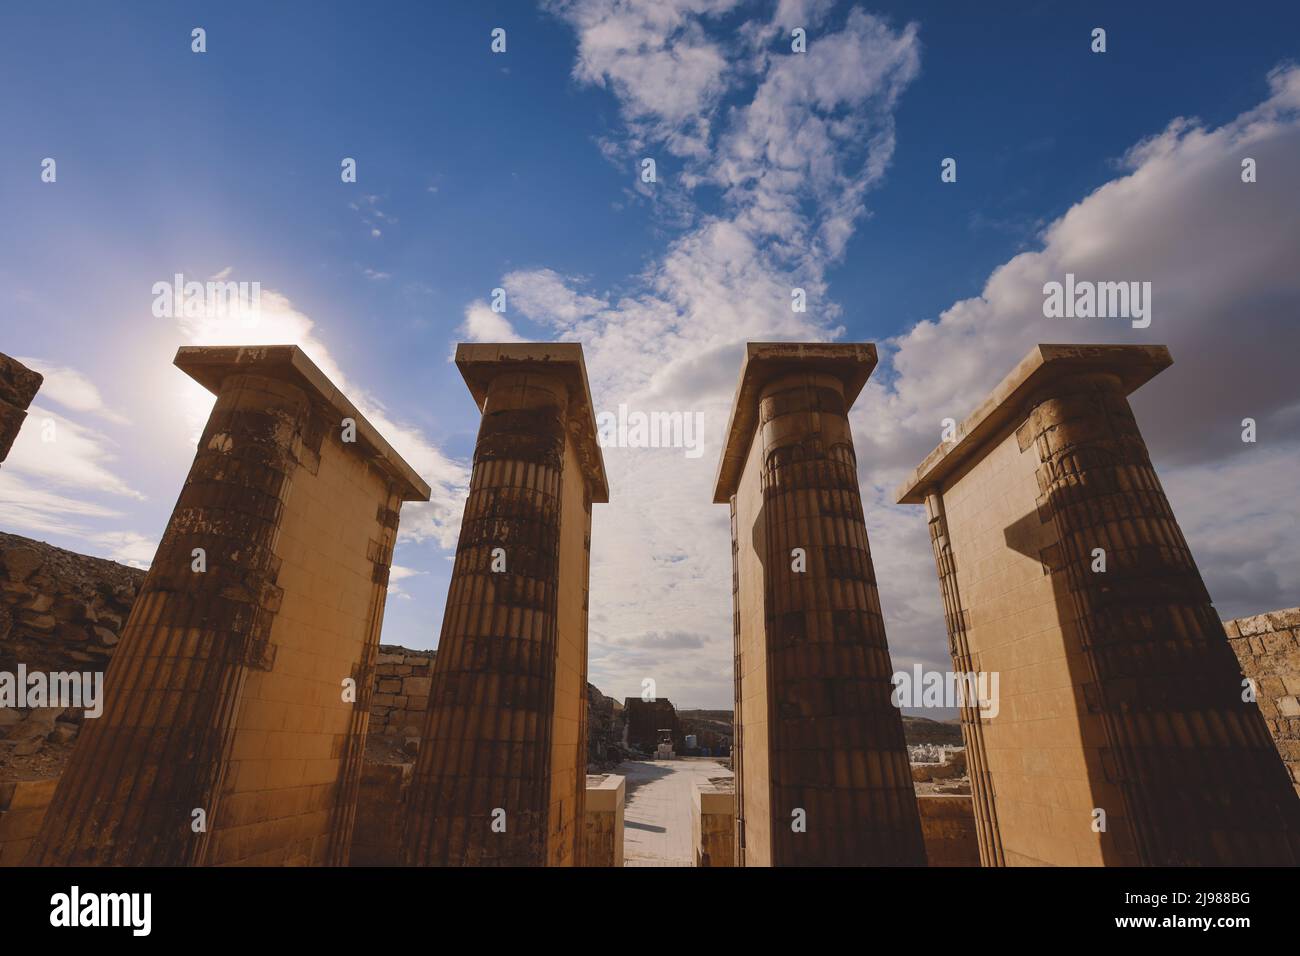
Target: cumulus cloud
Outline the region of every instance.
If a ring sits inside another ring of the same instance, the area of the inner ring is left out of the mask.
[[[28,417],[15,442],[5,465],[6,474],[11,471],[18,476],[38,479],[43,486],[81,492],[97,492],[142,500],[144,496],[129,485],[113,469],[117,454],[114,442],[102,432],[74,421],[44,406],[39,395],[38,401],[29,408]]]
[[[93,553],[144,568],[151,561],[155,543],[135,531],[103,531],[103,526],[119,523],[126,517],[121,508],[110,503],[116,498],[124,503],[143,501],[145,497],[118,473],[118,449],[113,439],[98,429],[52,411],[42,403],[50,399],[78,416],[94,415],[114,425],[127,423],[125,418],[105,406],[94,383],[80,371],[31,358],[21,358],[22,362],[47,376],[0,474],[0,526],[42,537],[67,537],[87,541]]]
[[[7,462],[5,468],[0,471],[0,523],[5,527],[37,534],[81,536],[87,532],[86,519],[110,519],[122,517],[119,510],[86,499],[56,492],[24,478]]]
[[[892,489],[938,442],[942,418],[962,419],[1035,343],[1166,343],[1175,363],[1131,399],[1150,451],[1221,614],[1230,616],[1294,605],[1300,598],[1300,503],[1294,492],[1300,465],[1300,400],[1294,382],[1294,356],[1300,352],[1300,269],[1300,200],[1288,171],[1300,168],[1300,69],[1283,66],[1269,76],[1269,94],[1258,106],[1216,129],[1182,117],[1128,151],[1119,162],[1121,175],[1090,193],[1042,232],[1039,248],[1017,256],[993,272],[979,296],[956,303],[932,321],[922,321],[883,345],[881,371],[863,394],[853,418],[872,539],[896,664],[901,652],[943,661],[943,627],[932,581],[919,573],[930,557],[921,509],[896,509]],[[1151,281],[1153,318],[1147,330],[1122,320],[1043,318],[1043,285],[1068,273],[1080,280]],[[1241,442],[1241,421],[1256,418],[1261,439],[1254,445]],[[1241,182],[1241,160],[1254,157],[1261,175],[1255,184]]]
[[[727,87],[728,58],[723,43],[706,31],[704,19],[717,17],[735,8],[741,0],[551,0],[544,6],[573,25],[578,35],[578,52],[572,74],[577,80],[611,89],[621,103],[630,137],[619,151],[631,154],[649,143],[661,143],[675,156],[707,156],[712,117]]]
[[[426,572],[396,564],[390,566],[389,581],[386,593],[388,597],[410,600],[412,596],[402,588],[400,582],[414,576],[425,574]]]
[[[39,392],[42,399],[52,401],[71,412],[91,414],[113,424],[124,425],[130,423],[126,418],[106,405],[97,387],[86,375],[75,369],[50,363],[38,358],[18,357],[17,361],[42,374],[44,379]]]
[[[457,341],[482,342],[513,342],[524,341],[506,317],[501,313],[493,311],[487,303],[481,300],[475,300],[466,308],[464,320],[457,329]],[[454,356],[454,344],[450,358]]]
[[[731,43],[709,37],[717,4],[664,4],[664,36],[729,58],[729,86],[708,71],[687,74],[682,92],[699,115],[688,122],[675,97],[656,98],[651,84],[664,49],[632,42],[649,15],[637,4],[575,0],[552,5],[579,33],[576,78],[611,90],[627,125],[624,148],[661,142],[683,159],[685,188],[716,187],[722,209],[692,212],[691,225],[617,298],[540,268],[524,276],[552,302],[583,301],[573,311],[537,310],[559,337],[584,343],[597,407],[692,408],[706,412],[706,453],[696,464],[669,450],[606,449],[612,504],[594,510],[591,674],[614,694],[636,693],[642,676],[656,677],[661,695],[724,706],[730,695],[728,514],[711,501],[712,473],[745,340],[834,339],[843,333],[824,276],[841,255],[894,151],[894,114],[921,61],[917,32],[852,9],[837,29],[821,0],[782,2],[772,20],[742,25]],[[1300,503],[1282,487],[1300,459],[1300,414],[1291,367],[1296,353],[1300,198],[1281,171],[1300,167],[1300,72],[1279,67],[1262,104],[1217,129],[1180,117],[1118,158],[1116,176],[1042,231],[1038,246],[995,269],[981,293],[881,344],[882,366],[853,414],[867,516],[894,663],[947,667],[947,646],[929,542],[920,510],[893,505],[894,486],[937,443],[942,418],[962,419],[1031,346],[1039,342],[1158,342],[1170,345],[1176,364],[1133,398],[1150,447],[1221,611],[1234,614],[1295,603],[1300,589]],[[1152,282],[1154,317],[1149,329],[1121,321],[1044,319],[1042,287],[1069,272],[1081,280]],[[649,619],[664,633],[703,634],[702,649],[657,647],[643,629]],[[808,25],[815,57],[783,55],[784,33]],[[1260,422],[1261,444],[1242,445],[1239,421],[1248,415]],[[1259,183],[1241,183],[1239,162],[1248,154],[1259,164]],[[791,312],[791,288],[806,290],[809,312]]]
[[[594,314],[609,306],[606,300],[575,291],[571,286],[579,282],[576,278],[563,276],[549,269],[515,270],[504,277],[503,284],[510,307],[530,319],[562,327]]]
[[[840,256],[853,222],[864,212],[864,196],[883,174],[893,150],[893,114],[899,96],[918,71],[918,41],[912,27],[895,28],[858,10],[817,35],[815,56],[773,55],[759,48],[788,22],[765,22],[724,40],[716,19],[735,3],[613,3],[576,1],[551,6],[576,28],[579,52],[574,77],[611,90],[627,128],[616,153],[660,145],[683,160],[686,192],[712,186],[721,196],[721,208],[678,217],[688,225],[620,296],[594,291],[581,281],[544,268],[516,271],[504,280],[514,310],[552,329],[557,338],[583,342],[596,408],[699,412],[705,416],[704,454],[688,460],[681,449],[605,449],[612,503],[594,509],[590,672],[592,680],[615,697],[639,693],[642,678],[654,677],[660,694],[688,704],[726,706],[731,696],[729,511],[711,504],[714,470],[742,351],[747,339],[822,340],[842,335],[837,307],[826,298],[825,270]],[[778,15],[820,21],[825,4],[783,5]],[[805,290],[808,311],[792,310],[794,288]],[[697,69],[672,67],[690,51]]]

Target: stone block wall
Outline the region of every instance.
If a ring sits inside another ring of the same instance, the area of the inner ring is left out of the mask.
[[[963,795],[918,795],[917,799],[926,851],[928,867],[976,867],[981,866],[972,797]]]
[[[587,775],[582,843],[580,847],[579,864],[588,867],[622,867],[624,863],[624,830],[625,778],[618,774]]]
[[[1255,682],[1258,706],[1299,796],[1300,794],[1300,608],[1290,608],[1224,622],[1229,642],[1241,666],[1242,672]]]
[[[20,663],[29,673],[104,673],[144,575],[141,570],[69,551],[17,535],[0,533],[0,672],[17,675]],[[51,707],[29,708],[11,707],[0,701],[0,866],[20,866],[86,719],[84,709]]]
[[[145,571],[61,549],[35,540],[0,532],[0,670],[12,671],[20,661],[31,671],[100,670],[106,667],[145,575]]]
[[[410,649],[397,645],[380,645],[377,659],[374,692],[371,700],[369,733],[374,736],[417,738],[421,735],[429,698],[430,677],[435,651]]]

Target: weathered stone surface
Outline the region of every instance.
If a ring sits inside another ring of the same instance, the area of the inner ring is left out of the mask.
[[[120,632],[120,621],[127,615],[146,572],[102,559],[79,554],[20,536],[0,533],[0,565],[13,577],[25,581],[0,590],[0,616],[10,620],[8,631],[0,627],[0,670],[13,671],[20,661],[31,671],[60,671],[70,664],[94,660],[107,661],[106,655],[78,660],[70,656],[74,650],[84,654],[90,627],[104,628],[104,636],[116,638]],[[51,612],[56,606],[62,610],[62,619]]]
[[[863,512],[849,412],[877,360],[870,344],[749,343],[719,466],[713,501],[731,505],[736,746],[733,751],[741,834],[736,862],[744,866],[827,865],[923,865],[924,845],[912,787],[900,711],[893,706],[890,659]]]
[[[580,865],[588,867],[622,867],[624,863],[624,820],[626,785],[624,777],[611,774],[586,776],[586,800],[583,825],[583,837],[579,860]]]
[[[428,488],[296,346],[181,348],[176,363],[217,395],[193,464],[107,673],[104,715],[87,722],[27,859],[34,865],[80,864],[121,865],[290,865],[346,863],[361,772],[370,693],[390,560],[402,501],[428,498]],[[212,826],[198,833],[188,824],[192,808],[204,808]],[[84,614],[75,601],[56,602],[55,612],[71,619]],[[195,546],[207,553],[207,567],[201,574],[191,566]],[[338,692],[344,678],[357,679],[356,700]],[[337,422],[351,419],[355,441],[344,441]]]
[[[917,798],[927,855],[927,865],[934,867],[980,867],[980,856],[971,797],[954,795],[924,795]]]
[[[43,376],[0,352],[0,463],[5,460],[26,416],[26,411],[43,381]]]
[[[1267,718],[1266,725],[1297,792],[1300,797],[1300,608],[1289,608],[1225,622],[1225,630],[1244,675],[1255,683],[1258,710]]]
[[[428,697],[430,690],[430,685],[431,679],[428,677],[406,677],[401,683],[402,694],[409,696],[414,695]]]
[[[592,502],[607,501],[608,491],[579,344],[460,345],[455,360],[483,414],[474,453],[474,463],[429,693],[429,709],[415,771],[406,841],[407,861],[417,865],[574,865],[579,850],[585,797],[587,594]],[[504,834],[491,829],[492,810],[501,809],[510,822]],[[505,554],[504,571],[493,558]]]
[[[1243,704],[1237,661],[1153,466],[1126,396],[1172,363],[1164,346],[1039,345],[899,488],[899,501],[926,505],[956,672],[1000,675],[997,707],[962,708],[981,857],[986,865],[1294,865],[1300,861],[1300,807],[1265,725],[1286,695],[1274,675],[1260,677],[1260,707]],[[1274,623],[1266,613],[1235,622],[1238,647],[1267,646]],[[1106,811],[1106,828],[1093,827],[1095,809]]]
[[[725,868],[735,866],[735,778],[716,778],[705,781],[695,781],[692,792],[692,828],[696,867]]]

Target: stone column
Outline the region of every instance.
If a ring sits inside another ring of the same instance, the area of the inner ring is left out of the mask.
[[[1242,674],[1150,459],[1126,397],[1172,363],[1163,346],[1036,346],[899,489],[899,502],[927,505],[955,671],[1001,679],[988,711],[962,711],[984,865],[1280,865],[1300,861],[1300,808],[1257,708],[1243,699]]]
[[[27,410],[43,382],[43,376],[0,352],[0,464],[5,460],[26,417]]]
[[[1076,624],[1095,679],[1115,775],[1124,794],[1140,863],[1147,865],[1300,865],[1300,807],[1257,707],[1244,703],[1241,670],[1149,457],[1118,373],[1101,371],[1056,377],[1031,397],[1029,418],[1018,433],[1022,448],[1034,445],[1042,465],[1040,475],[1060,545],[1059,566],[1068,582]],[[1105,571],[1093,570],[1104,555]]]
[[[429,709],[413,782],[406,842],[407,862],[414,865],[574,865],[580,843],[585,791],[586,623],[590,504],[609,500],[580,346],[572,344],[459,346],[456,361],[483,413],[469,490],[432,678]]]
[[[295,346],[261,348],[185,348],[175,362],[217,396],[191,469],[107,673],[103,716],[87,720],[28,861],[33,864],[184,865],[227,863],[344,863],[346,857],[389,563],[401,500],[427,500],[429,489]]]
[[[749,344],[720,467],[714,502],[734,502],[734,541],[738,580],[740,708],[736,718],[742,742],[739,823],[746,865],[923,865],[924,849],[900,715],[892,703],[891,667],[865,527],[848,411],[876,362],[871,345]]]

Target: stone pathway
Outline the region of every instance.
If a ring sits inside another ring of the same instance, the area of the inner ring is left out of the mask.
[[[613,771],[626,777],[624,852],[625,866],[672,866],[689,867],[695,865],[691,817],[694,780],[732,776],[732,772],[714,760],[706,758],[683,758],[672,760],[626,761]]]

